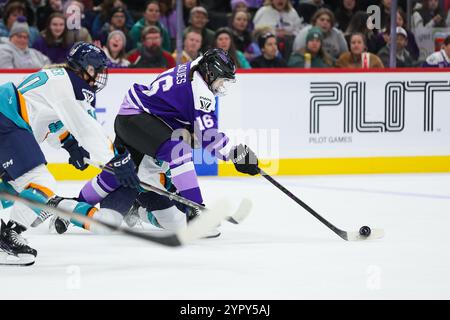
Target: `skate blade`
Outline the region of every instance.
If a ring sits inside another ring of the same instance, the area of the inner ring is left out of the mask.
[[[12,255],[7,253],[3,251],[0,251],[0,266],[29,266],[34,264],[35,262],[35,256],[31,254],[24,254]]]

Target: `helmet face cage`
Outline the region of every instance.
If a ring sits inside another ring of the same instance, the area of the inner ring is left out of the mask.
[[[235,83],[236,80],[235,79],[223,78],[218,78],[210,85],[211,90],[215,96],[221,97],[226,95],[228,91],[228,85],[232,83]]]
[[[102,50],[91,44],[85,43],[79,43],[74,45],[70,52],[67,60],[70,67],[76,71],[82,72],[89,79],[85,80],[90,84],[93,83],[92,87],[95,92],[99,92],[106,86],[108,77],[107,66],[107,59],[105,54]],[[94,73],[88,72],[93,69]]]
[[[221,49],[211,49],[206,52],[200,64],[200,70],[211,91],[216,95],[223,95],[224,84],[228,81],[233,82],[232,80],[235,80],[235,76],[236,66],[227,52]]]
[[[96,93],[97,93],[106,87],[108,78],[108,69],[105,67],[104,69],[97,72],[96,70],[96,72],[94,82],[94,86],[93,88]]]

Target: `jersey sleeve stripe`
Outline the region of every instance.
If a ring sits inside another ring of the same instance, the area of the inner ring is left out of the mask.
[[[130,96],[132,98],[134,98],[133,101],[136,105],[138,105],[142,108],[144,109],[144,106],[139,98],[139,97],[134,88],[133,86],[129,91],[131,93]]]

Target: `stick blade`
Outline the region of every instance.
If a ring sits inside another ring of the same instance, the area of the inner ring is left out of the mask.
[[[223,199],[218,200],[209,208],[202,210],[201,214],[190,222],[185,230],[182,230],[176,233],[176,235],[181,244],[185,244],[190,242],[201,238],[207,235],[208,232],[215,228],[219,226],[222,221],[228,216],[232,206],[229,200],[225,198],[221,198]]]
[[[371,229],[371,233],[368,237],[360,235],[359,232],[347,232],[347,239],[345,240],[352,241],[359,241],[374,240],[379,239],[384,237],[385,233],[383,229],[379,229],[375,228],[373,229]]]
[[[250,213],[252,209],[253,205],[252,201],[248,198],[244,198],[240,203],[238,208],[236,212],[231,216],[227,217],[227,221],[234,224],[239,224],[243,222],[248,216]]]

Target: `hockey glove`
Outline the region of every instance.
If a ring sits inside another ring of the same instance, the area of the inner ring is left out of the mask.
[[[251,175],[257,175],[260,171],[258,165],[258,161],[257,157],[253,151],[246,145],[240,144],[233,149],[230,154],[230,159],[234,164],[237,171],[243,173]]]
[[[64,148],[69,154],[70,155],[69,160],[69,164],[73,165],[75,168],[82,171],[86,169],[89,165],[84,162],[84,158],[90,158],[90,155],[83,147],[79,146],[77,140],[71,136],[69,136],[62,144],[62,148]]]
[[[140,181],[136,173],[135,166],[130,154],[126,149],[118,149],[118,154],[106,165],[113,170],[116,178],[120,185],[131,188],[139,188],[140,184]]]

